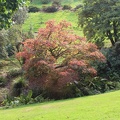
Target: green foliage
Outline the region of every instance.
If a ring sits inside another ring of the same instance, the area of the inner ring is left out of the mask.
[[[17,97],[16,100],[18,100],[20,104],[30,104],[28,103],[32,102],[33,98],[32,100],[32,90],[29,90],[27,94],[22,94],[24,93],[20,94],[20,97]]]
[[[28,10],[29,8],[28,12],[35,12],[33,13],[38,12],[41,11],[39,10],[41,9],[35,6],[29,6]]]
[[[51,0],[41,0],[39,1],[43,4],[48,4]]]
[[[64,5],[62,9],[65,10],[71,10],[73,8],[69,5]]]
[[[95,0],[84,0],[84,5],[82,9],[82,10],[79,11],[79,25],[84,28],[83,29],[84,33],[88,40],[95,42],[100,41],[101,41],[101,43],[105,40],[109,40],[111,42],[112,46],[114,46],[116,42],[120,40],[120,35],[119,37],[120,31],[120,21],[119,23],[120,15],[119,13],[120,9],[120,0],[101,0],[93,1]]]
[[[12,56],[16,51],[18,52],[22,46],[21,42],[28,38],[34,38],[33,32],[32,31],[32,27],[30,28],[29,26],[29,31],[25,33],[25,32],[22,31],[21,25],[15,25],[10,28],[6,30],[2,30],[0,33],[0,44],[1,42],[0,47],[0,57],[3,58],[7,57],[8,56]]]
[[[2,103],[2,106],[3,104],[5,108],[14,107],[21,105],[29,104],[32,103],[33,99],[32,98],[32,92],[30,89],[27,94],[23,95],[25,94],[20,94],[20,96],[18,97],[12,97],[8,95],[7,95],[5,99]]]
[[[13,96],[20,96],[20,95],[25,87],[26,86],[26,82],[25,82],[24,78],[22,78],[18,79],[15,83],[14,82],[11,88],[10,95]]]
[[[60,0],[56,1],[56,0],[52,2],[52,6],[55,6],[60,7],[61,5],[61,1]]]
[[[2,34],[1,39],[2,37],[1,42],[5,43],[2,45],[2,49],[1,56],[2,56],[6,57],[7,55],[10,56],[14,54],[13,50],[14,52],[14,47],[12,46],[15,46],[17,42],[21,42],[23,40],[22,36],[23,38],[22,34],[21,27],[16,25],[14,26],[13,26],[7,30],[4,31],[4,34]]]
[[[22,34],[21,27],[17,25],[13,26],[7,30],[1,30],[4,32],[1,32],[1,34],[0,39],[1,37],[0,41],[4,44],[1,44],[1,55],[0,56],[3,57],[10,56],[14,54],[13,50],[14,52],[14,47],[12,46],[14,46],[18,43],[16,42],[21,42],[23,40],[22,36],[23,38]]]
[[[84,5],[80,4],[78,5],[74,8],[74,12],[75,11],[83,7],[83,6]]]
[[[6,85],[7,81],[5,77],[1,76],[0,77],[0,87],[4,87]]]
[[[39,96],[35,97],[33,101],[35,102],[33,103],[41,103],[46,101],[50,101],[49,100],[47,97],[46,99],[41,95],[37,95]]]
[[[40,0],[32,0],[30,4],[30,6],[35,6],[39,8],[42,8],[43,5],[48,6],[52,5],[54,2],[55,4],[58,3],[56,4],[61,3],[58,5],[60,6],[60,4],[62,5],[63,5],[67,4],[72,6],[73,8],[77,5],[83,2],[81,1],[83,0],[49,0],[52,1],[47,4],[42,4]]]
[[[26,19],[28,16],[27,12],[28,14],[28,8],[26,6],[22,6],[24,7],[21,7],[14,13],[12,17],[12,22],[13,20],[14,24],[23,24]]]
[[[10,70],[7,74],[7,77],[10,78],[14,78],[19,76],[23,74],[23,71],[20,69],[14,69]]]
[[[23,3],[24,5],[26,0],[25,1],[23,0],[24,1],[20,0],[13,0],[15,1],[7,0],[0,0],[0,30],[4,28],[9,28],[11,26],[12,22],[12,19],[11,21],[13,13],[19,8],[19,6],[23,5]]]
[[[10,96],[8,95],[6,95],[6,97],[4,101],[3,100],[2,105],[5,105],[7,109],[8,108],[9,108],[10,105],[11,107],[12,103],[10,102],[14,99]]]
[[[17,106],[29,104],[37,103],[41,103],[47,101],[49,101],[48,97],[46,100],[42,95],[40,95],[34,98],[32,98],[33,93],[32,90],[30,90],[24,93],[21,93],[20,96],[16,97],[12,97],[8,95],[6,97],[2,103],[2,104],[4,107],[5,108],[16,107]]]
[[[105,63],[99,63],[98,61],[97,68],[96,66],[98,72],[98,76],[99,76],[105,79],[109,82],[111,82],[113,87],[112,89],[116,89],[116,84],[119,84],[120,80],[120,68],[119,70],[120,66],[120,53],[118,49],[117,50],[117,46],[119,46],[119,43],[117,43],[116,42],[115,47],[110,48],[106,48],[102,49],[103,54],[106,56],[107,62]]]
[[[4,50],[3,49],[6,44],[8,40],[7,33],[5,30],[1,30],[0,33],[0,58],[3,58],[5,56],[3,54]]]
[[[46,6],[42,8],[43,11],[48,13],[52,13],[58,11],[58,8],[55,6],[47,6],[46,8]]]

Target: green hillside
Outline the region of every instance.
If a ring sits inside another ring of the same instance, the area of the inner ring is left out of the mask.
[[[65,5],[72,5],[70,6],[74,7],[80,3],[82,3],[83,0],[60,0],[63,2],[60,4]],[[31,0],[33,1],[29,4],[32,6],[35,6],[41,8],[42,6],[41,2],[39,1],[41,0]],[[50,4],[45,4],[45,6],[48,6],[52,4],[53,3],[48,3]]]
[[[29,31],[30,27],[32,27],[33,31],[36,32],[38,31],[38,29],[45,26],[45,22],[49,20],[54,20],[60,22],[58,21],[65,20],[71,23],[74,31],[78,34],[82,36],[83,36],[83,34],[82,29],[78,27],[78,17],[77,12],[75,12],[68,10],[62,10],[52,13],[37,12],[35,13],[29,13],[28,16],[27,20],[25,22],[22,27],[24,31]],[[62,3],[62,5],[69,5],[73,8],[74,8],[78,5],[81,4],[81,1],[75,0],[77,1],[69,0],[64,0]],[[33,3],[32,1],[31,6],[35,6],[41,8],[41,7],[45,5],[43,4],[42,5],[39,1],[38,3],[38,0],[33,0]],[[44,4],[46,5],[44,6],[49,6],[52,4],[50,3],[51,4]]]
[[[28,31],[30,28],[31,25],[33,29],[33,31],[37,32],[39,28],[43,27],[45,26],[45,22],[47,22],[49,20],[54,20],[58,21],[65,20],[70,22],[71,24],[72,22],[72,26],[75,31],[79,34],[82,34],[82,30],[79,28],[78,27],[78,23],[77,25],[78,21],[77,18],[77,14],[73,12],[69,11],[58,11],[60,12],[52,13],[39,13],[41,12],[33,13],[29,13],[29,17],[28,18],[25,22],[23,26],[23,29],[26,31]]]

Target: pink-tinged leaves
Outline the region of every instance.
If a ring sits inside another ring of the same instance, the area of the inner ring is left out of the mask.
[[[39,29],[37,37],[34,39],[29,39],[24,42],[23,43],[23,51],[20,52],[16,54],[17,59],[25,58],[24,68],[26,71],[26,75],[29,80],[32,81],[32,80],[39,81],[37,85],[42,84],[41,87],[44,83],[44,87],[52,86],[51,88],[53,89],[53,84],[56,89],[60,88],[60,89],[68,83],[80,80],[80,75],[82,74],[88,76],[86,75],[94,76],[97,74],[96,70],[91,66],[91,62],[93,62],[97,60],[102,61],[102,62],[106,60],[103,54],[98,50],[96,45],[95,44],[86,42],[86,38],[76,35],[70,30],[71,24],[65,21],[62,21],[57,24],[55,21],[51,20],[51,21],[46,22],[46,26],[45,28],[41,28]],[[62,60],[59,63],[58,60]]]

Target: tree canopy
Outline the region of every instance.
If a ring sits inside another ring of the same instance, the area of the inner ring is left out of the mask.
[[[70,29],[71,25],[71,24],[65,21],[62,21],[58,23],[52,20],[47,22],[46,21],[46,26],[45,28],[41,28],[39,29],[38,34],[35,39],[27,39],[26,41],[22,42],[23,46],[23,50],[22,51],[17,53],[16,55],[17,59],[21,61],[25,60],[23,65],[23,69],[24,69],[26,73],[25,75],[29,81],[29,85],[30,89],[34,89],[43,90],[41,91],[47,90],[50,92],[49,97],[51,97],[57,99],[64,96],[65,90],[68,84],[74,84],[75,81],[80,81],[81,83],[85,80],[84,78],[89,76],[89,79],[94,76],[96,76],[97,72],[93,66],[91,64],[92,62],[97,61],[105,62],[105,58],[102,53],[98,50],[96,45],[95,44],[86,42],[86,39],[81,37],[77,35]],[[73,92],[67,92],[66,90],[68,96]]]
[[[11,19],[14,12],[15,11],[17,10],[20,5],[24,4],[24,1],[27,1],[25,0],[0,0],[0,30],[4,28],[9,28],[12,22],[12,20]]]
[[[80,24],[83,28],[84,33],[88,40],[93,41],[93,39],[96,43],[99,42],[101,43],[105,41],[103,40],[110,40],[110,41],[113,47],[114,46],[116,42],[120,40],[120,0],[85,0],[83,1],[84,5],[82,9],[79,13],[79,26]]]

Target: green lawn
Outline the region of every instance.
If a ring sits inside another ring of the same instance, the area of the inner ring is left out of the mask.
[[[73,8],[82,3],[84,1],[82,0],[64,0],[60,3],[63,5],[69,5]],[[52,2],[48,4],[41,4],[40,0],[31,0],[33,1],[29,4],[32,6],[35,6],[39,8],[42,8],[42,6],[47,6],[52,5]]]
[[[30,25],[32,27],[34,32],[37,32],[39,28],[43,27],[45,26],[45,22],[49,20],[53,20],[58,21],[58,22],[62,20],[67,20],[65,21],[71,22],[73,29],[78,34],[83,35],[82,31],[79,27],[78,29],[78,22],[77,13],[69,11],[58,11],[60,12],[50,13],[44,13],[40,12],[34,13],[29,13],[29,17],[28,18],[25,22],[22,27],[24,31],[28,31],[30,29]]]
[[[77,12],[74,12],[66,10],[67,11],[60,11],[53,13],[45,13],[41,12],[33,13],[29,13],[28,16],[27,20],[25,22],[22,27],[24,32],[29,31],[30,27],[32,27],[33,31],[33,32],[37,32],[39,28],[43,27],[45,26],[45,22],[49,20],[54,20],[58,22],[62,20],[67,20],[65,21],[71,22],[73,30],[75,31],[75,33],[81,36],[83,36],[83,34],[82,29],[78,27],[78,17]],[[81,1],[79,0],[63,0],[62,5],[67,4],[71,5],[74,9],[75,6],[80,4],[81,2],[82,4],[82,0]],[[42,7],[42,3],[41,5],[40,1],[36,0],[32,0],[34,1],[31,4],[31,5],[39,7]],[[51,4],[46,4],[49,5]]]
[[[50,102],[39,104],[35,104],[26,106],[22,106],[17,108],[0,110],[0,120],[120,120],[120,91],[115,91],[117,92],[114,92],[98,95],[86,97],[79,98],[73,99],[65,100]]]

